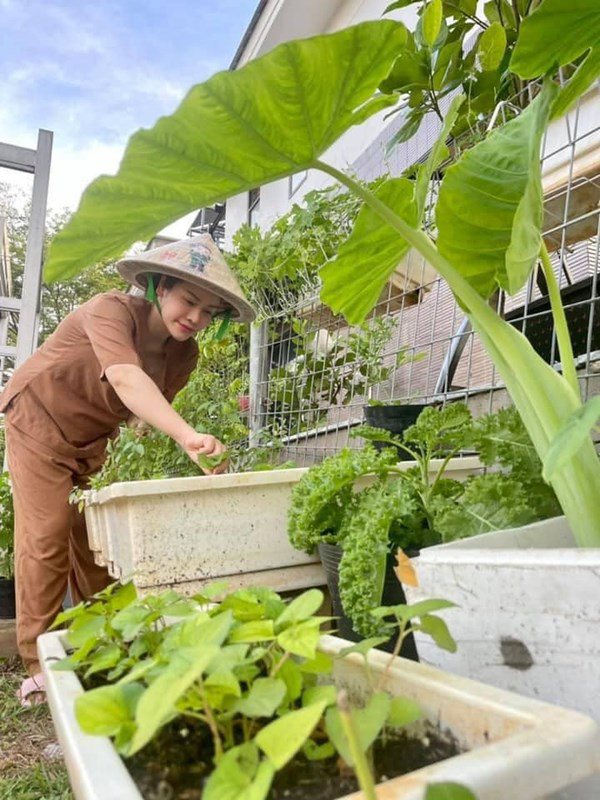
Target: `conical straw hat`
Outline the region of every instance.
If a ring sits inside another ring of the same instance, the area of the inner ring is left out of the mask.
[[[121,260],[117,264],[118,271],[126,281],[146,290],[147,274],[157,274],[175,277],[210,291],[232,306],[234,310],[233,319],[239,322],[250,322],[256,317],[255,312],[243,293],[234,275],[209,233],[170,243]]]

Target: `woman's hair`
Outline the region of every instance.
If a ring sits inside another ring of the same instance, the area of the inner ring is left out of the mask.
[[[174,286],[179,283],[183,282],[182,279],[173,276],[157,273],[152,275],[154,282],[155,287],[157,288],[162,278],[163,283],[162,284],[165,289],[170,290]]]

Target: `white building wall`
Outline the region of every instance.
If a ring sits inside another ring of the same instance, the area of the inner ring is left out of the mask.
[[[390,0],[271,0],[266,6],[238,64],[239,67],[285,41],[331,32],[369,20],[380,19]],[[306,179],[290,198],[288,177],[261,187],[260,213],[257,220],[263,229],[268,228],[296,202],[300,202],[307,192],[329,185],[332,181],[331,177],[317,170],[310,170]],[[384,111],[346,132],[321,158],[339,169],[348,169],[381,133],[386,126]],[[231,249],[233,235],[240,226],[248,221],[248,192],[228,199],[225,235],[225,249]],[[386,18],[402,20],[411,30],[414,26],[417,18],[415,6],[391,12]]]

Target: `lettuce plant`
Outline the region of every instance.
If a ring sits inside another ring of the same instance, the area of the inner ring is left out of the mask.
[[[145,239],[186,212],[305,169],[318,169],[338,180],[365,202],[350,236],[336,257],[322,268],[322,300],[354,324],[364,320],[399,261],[412,246],[444,277],[500,373],[542,460],[562,428],[582,406],[565,316],[558,287],[540,232],[543,213],[539,149],[548,123],[563,114],[600,73],[600,11],[597,0],[582,0],[566,8],[562,0],[545,0],[523,21],[510,63],[511,72],[524,79],[543,78],[543,85],[529,107],[466,152],[445,174],[436,209],[437,240],[421,228],[430,176],[447,152],[443,141],[455,122],[461,100],[455,101],[446,115],[442,137],[414,179],[390,179],[372,192],[320,157],[350,127],[393,105],[397,97],[376,93],[408,39],[404,25],[388,20],[368,22],[325,36],[286,43],[237,71],[219,73],[191,90],[175,113],[131,137],[117,176],[97,178],[85,192],[78,212],[52,243],[46,275],[50,279],[66,278],[101,258],[118,255],[136,239]],[[539,257],[549,289],[563,373],[559,374],[536,354],[528,341],[489,306],[488,297],[498,287],[512,294],[522,287]],[[600,465],[590,436],[552,474],[551,481],[579,545],[600,546],[600,516],[596,513],[600,490]],[[560,88],[553,80],[558,67],[580,60],[569,82]]]
[[[560,508],[553,490],[542,480],[542,465],[516,411],[505,409],[474,421],[466,405],[457,403],[440,410],[425,408],[416,423],[399,436],[368,426],[359,427],[355,433],[369,442],[362,450],[345,449],[310,469],[294,488],[288,518],[288,535],[293,546],[311,554],[321,542],[337,544],[343,551],[339,571],[340,598],[355,630],[364,636],[379,635],[383,627],[372,614],[381,601],[388,556],[398,549],[411,550],[494,530],[519,526],[560,514]],[[464,483],[446,477],[446,469],[451,458],[461,451],[474,449],[479,452],[483,465],[496,471],[471,477]],[[396,465],[398,448],[414,458],[415,467],[405,471]],[[369,441],[381,442],[391,446],[380,452],[374,451]]]

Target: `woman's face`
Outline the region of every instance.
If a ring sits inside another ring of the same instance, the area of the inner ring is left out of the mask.
[[[218,296],[193,284],[181,281],[169,288],[165,288],[162,279],[157,288],[157,295],[159,299],[162,319],[171,337],[178,341],[184,341],[192,337],[199,331],[207,327],[216,315],[226,310],[226,305]]]

